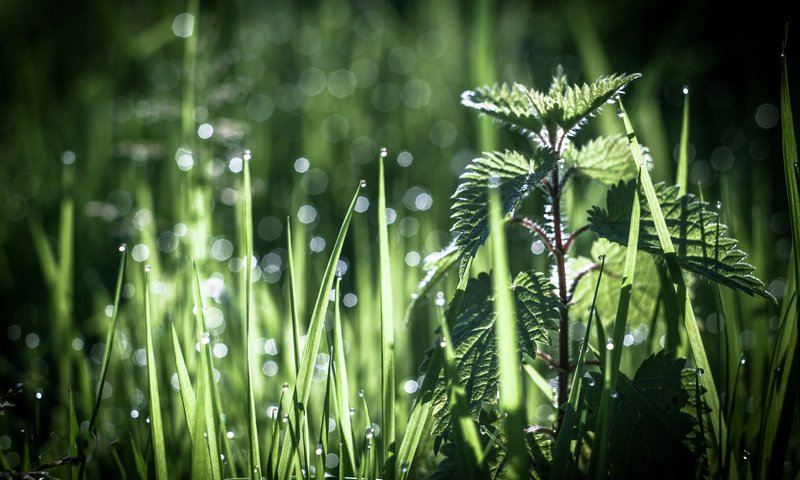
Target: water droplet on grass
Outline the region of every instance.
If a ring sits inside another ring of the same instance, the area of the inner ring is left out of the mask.
[[[283,392],[286,393],[289,391],[289,385],[288,383],[284,383],[282,387]]]
[[[358,394],[360,398],[364,398],[365,397],[365,393],[363,389],[359,390]]]
[[[621,108],[617,110],[617,116],[621,118],[624,116],[624,113],[622,109]]]
[[[367,184],[366,181],[367,180],[362,179],[359,183],[360,188],[365,188]]]
[[[121,252],[125,252],[127,248],[127,245],[124,243],[118,247],[118,250]]]
[[[323,448],[321,444],[318,444],[315,450],[315,454],[319,456],[320,454],[321,456],[323,452]]]
[[[356,411],[354,407],[351,407],[349,413],[350,416],[354,416],[355,415],[355,411]]]
[[[388,154],[388,151],[386,147],[382,147],[380,150],[380,157],[382,158],[386,158]]]
[[[688,85],[684,85],[682,88],[682,91],[684,95],[688,95],[689,91],[689,89]]]
[[[244,160],[249,162],[251,160],[252,154],[250,149],[245,149],[243,154],[243,158]]]
[[[151,271],[151,267],[148,263],[147,265],[145,265],[144,269],[145,273],[149,273]]]

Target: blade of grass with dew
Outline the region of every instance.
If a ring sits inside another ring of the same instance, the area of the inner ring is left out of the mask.
[[[573,430],[577,428],[581,417],[580,407],[581,393],[583,389],[583,383],[586,353],[588,348],[591,332],[591,326],[595,311],[597,297],[602,279],[605,263],[605,256],[602,256],[600,269],[588,318],[583,341],[580,348],[570,390],[562,423],[559,427],[559,431],[553,456],[552,469],[550,473],[550,478],[555,480],[567,478],[567,473],[569,469],[570,446],[573,438]]]
[[[150,306],[149,281],[150,266],[146,264],[144,276],[144,298],[146,341],[147,368],[149,399],[151,443],[154,457],[156,480],[165,480],[169,478],[167,468],[166,451],[164,439],[164,429],[161,414],[161,404],[158,385],[157,366],[155,359],[152,323]]]
[[[447,380],[447,397],[453,419],[452,424],[454,432],[453,440],[459,469],[463,478],[485,478],[487,472],[484,471],[482,463],[483,454],[479,434],[470,413],[465,391],[459,380],[454,349],[452,345],[452,336],[445,317],[442,307],[438,307],[442,337],[440,344],[444,349],[444,368]],[[469,272],[464,273],[468,276]]]
[[[357,199],[362,189],[367,185],[362,179],[354,195],[343,221],[323,277],[323,281],[319,291],[317,297],[308,329],[307,337],[302,356],[297,379],[294,389],[293,398],[297,398],[300,403],[307,404],[310,393],[316,356],[324,329],[324,322],[328,307],[330,292],[333,286],[338,261],[353,214]],[[283,448],[280,453],[278,465],[278,478],[287,478],[291,468],[291,458],[294,452],[287,448]]]
[[[507,416],[505,420],[505,432],[507,440],[507,468],[506,475],[510,480],[528,478],[528,459],[526,442],[523,429],[527,421],[522,400],[524,398],[523,385],[520,378],[519,349],[517,340],[516,315],[514,302],[509,284],[510,272],[501,203],[498,188],[490,182],[489,189],[489,222],[492,239],[492,255],[494,270],[492,276],[494,299],[494,307],[496,316],[495,327],[497,346],[500,390],[500,408]]]
[[[626,251],[622,282],[611,342],[606,345],[607,352],[604,361],[605,366],[603,386],[595,431],[595,437],[589,471],[589,477],[603,479],[607,475],[608,454],[611,430],[611,404],[618,380],[624,334],[626,325],[636,267],[638,238],[639,238],[640,214],[639,186],[646,171],[645,165],[635,136],[629,134],[629,140],[632,146],[635,141],[637,147],[634,151],[634,155],[639,171],[639,175],[634,193],[631,213],[629,233],[629,246]],[[606,338],[599,338],[598,341],[605,342]]]
[[[403,480],[408,477],[420,441],[427,428],[433,405],[434,391],[443,365],[443,348],[434,348],[431,354],[422,384],[419,388],[417,399],[414,405],[398,451],[398,456],[395,474],[396,478]],[[446,315],[446,324],[452,329],[459,312],[469,278],[468,272],[471,266],[473,258],[467,257],[457,288]]]
[[[779,347],[786,346],[772,364],[769,386],[776,385],[768,397],[769,417],[762,432],[760,473],[762,478],[778,477],[782,475],[783,462],[791,430],[793,413],[796,409],[800,379],[800,349],[798,349],[797,283],[800,279],[800,190],[798,186],[798,156],[790,97],[787,62],[785,52],[786,38],[782,55],[781,98],[781,124],[784,168],[790,212],[793,251],[789,277],[793,277],[794,291],[787,290],[786,299],[795,299],[794,315],[787,317],[781,326]],[[791,310],[791,304],[786,310]],[[786,30],[788,35],[788,24]]]
[[[392,297],[393,293],[386,210],[386,194],[385,183],[384,162],[388,151],[384,148],[380,150],[379,167],[378,218],[380,284],[381,334],[381,398],[382,432],[381,439],[384,479],[391,480],[394,476],[396,439],[395,398],[394,326]]]
[[[109,367],[115,334],[119,319],[119,306],[127,259],[127,248],[125,244],[121,244],[119,248],[121,255],[115,290],[111,323],[106,336],[105,353],[101,367],[101,371],[96,390],[96,397],[88,426],[88,432],[92,435],[97,416],[100,408],[105,382]],[[84,475],[86,463],[86,457],[82,455],[79,471],[78,478],[82,479]]]
[[[720,418],[718,414],[720,407],[719,396],[712,372],[692,306],[691,301],[666,224],[665,219],[660,207],[653,184],[644,162],[644,158],[630,119],[620,98],[618,102],[634,158],[640,170],[640,182],[653,218],[654,224],[674,288],[680,301],[682,315],[696,366],[700,371],[709,373],[700,377],[701,384],[706,390],[705,400],[709,408],[708,417],[712,426],[712,431],[707,433],[709,461],[713,459],[717,451],[712,447],[716,442],[717,432],[721,438],[727,438],[727,429],[724,419]]]
[[[176,330],[173,324],[171,326],[172,338],[174,358],[176,367],[182,404],[190,437],[193,440],[191,433],[195,431],[195,416],[197,408],[195,393],[193,389]]]
[[[251,314],[253,254],[252,197],[249,165],[251,158],[250,150],[245,150],[243,156],[243,197],[245,249],[244,256],[244,274],[245,304],[243,309],[245,313],[245,345],[248,413],[248,477],[257,479],[261,478],[262,472],[253,386],[252,357],[251,346],[253,342],[253,328]]]
[[[341,319],[338,300],[334,307],[334,328],[333,339],[335,395],[336,397],[335,408],[340,429],[340,441],[346,450],[352,472],[356,473],[355,447],[350,413],[349,390],[349,381],[344,353],[344,345]],[[337,292],[339,287],[340,279],[337,279]],[[340,458],[340,462],[344,464],[346,459]],[[344,456],[340,450],[340,457]]]
[[[678,165],[676,175],[676,183],[679,187],[678,195],[681,196],[687,194],[688,178],[688,149],[689,127],[689,91],[688,86],[683,86],[684,99],[682,116],[681,133],[679,147],[679,152]]]
[[[214,379],[210,343],[207,333],[204,333],[205,323],[205,307],[202,297],[197,263],[193,261],[193,282],[196,328],[197,337],[200,344],[200,365],[198,379],[198,397],[194,436],[194,451],[200,454],[197,463],[193,463],[192,472],[195,476],[195,469],[206,463],[204,473],[208,475],[214,480],[221,478],[221,470],[217,430],[214,416],[213,397]],[[203,462],[203,455],[204,451],[208,461]]]

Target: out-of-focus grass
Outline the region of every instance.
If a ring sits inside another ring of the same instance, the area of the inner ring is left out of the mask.
[[[357,4],[334,0],[313,6],[292,3],[238,4],[222,9],[197,2],[112,6],[92,1],[81,11],[50,5],[58,22],[39,18],[37,4],[5,3],[0,9],[4,64],[0,76],[0,278],[5,349],[0,354],[2,388],[22,381],[26,388],[14,414],[0,417],[0,459],[10,468],[20,469],[29,444],[32,466],[85,451],[89,476],[120,474],[111,448],[130,473],[151,460],[148,372],[159,381],[165,446],[171,476],[244,473],[252,443],[259,442],[265,471],[277,466],[276,440],[291,434],[281,419],[295,404],[281,385],[292,385],[317,291],[352,194],[362,177],[371,185],[356,197],[350,237],[332,271],[341,273],[340,322],[318,317],[319,341],[333,328],[334,404],[347,411],[323,415],[331,351],[323,346],[305,359],[309,399],[304,408],[312,447],[317,425],[327,424],[331,436],[323,463],[330,472],[356,472],[365,456],[364,407],[356,395],[363,388],[374,419],[380,419],[385,389],[376,367],[382,336],[376,320],[382,314],[378,264],[377,153],[385,145],[386,216],[392,317],[401,318],[419,278],[421,259],[449,243],[448,199],[465,162],[506,133],[458,108],[458,93],[479,83],[497,81],[542,82],[560,62],[572,78],[591,79],[604,68],[644,72],[649,87],[634,90],[630,116],[643,125],[642,142],[652,148],[658,179],[672,179],[674,146],[678,144],[684,83],[693,91],[691,142],[685,142],[688,189],[725,200],[724,216],[777,296],[794,291],[786,269],[791,244],[784,195],[770,185],[779,156],[775,132],[777,89],[739,95],[739,78],[713,75],[714,63],[726,55],[702,38],[681,45],[679,35],[664,33],[658,55],[641,53],[609,31],[619,20],[586,4],[578,9],[481,1],[473,8],[447,1]],[[737,468],[746,470],[759,450],[758,425],[773,425],[766,404],[773,345],[786,323],[776,307],[723,290],[719,303],[706,284],[698,283],[693,304],[717,384],[730,411],[728,444]],[[398,448],[421,380],[418,367],[438,322],[435,306],[422,304],[423,314],[409,327],[394,323],[396,413]],[[141,268],[130,268],[120,287],[121,307],[114,307],[115,246],[127,242],[132,262],[151,264],[153,366],[147,360]],[[622,356],[621,371],[631,371],[667,333],[664,326],[636,319],[624,333],[635,339]],[[543,267],[542,256],[529,252],[530,240],[509,231],[511,270]],[[435,463],[425,436],[413,466],[396,464],[396,473],[422,475]],[[240,222],[249,196],[242,187],[245,148],[251,149],[252,233]],[[88,431],[105,352],[112,351],[94,438]],[[579,223],[593,197],[578,186],[571,191],[570,222]],[[548,423],[553,410],[536,395],[529,395],[528,423]],[[295,283],[293,312],[288,287],[287,214],[292,224]],[[31,431],[35,407],[41,409],[42,428],[32,438],[18,431]],[[224,455],[212,469],[206,440]],[[242,270],[248,240],[257,262]],[[104,337],[119,314],[112,346]],[[253,407],[247,406],[249,374],[252,378]],[[192,36],[188,34],[186,12],[193,14]],[[292,313],[298,317],[299,336],[291,328]],[[374,448],[386,449],[380,430]],[[749,361],[737,376],[742,353]]]

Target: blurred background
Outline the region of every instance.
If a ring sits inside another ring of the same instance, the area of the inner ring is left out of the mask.
[[[778,109],[781,50],[788,13],[778,2],[672,2],[380,1],[161,2],[4,0],[0,4],[0,319],[0,388],[24,381],[30,392],[61,387],[73,373],[55,372],[65,350],[86,353],[92,372],[99,367],[120,243],[127,242],[136,271],[146,262],[158,267],[155,289],[163,292],[164,318],[170,318],[171,273],[184,271],[189,258],[201,259],[206,291],[219,302],[220,322],[214,335],[234,337],[238,327],[223,330],[228,314],[223,286],[241,268],[238,223],[243,148],[252,149],[256,276],[265,296],[259,307],[266,317],[285,311],[286,217],[292,218],[300,273],[314,293],[345,210],[360,179],[369,182],[344,251],[343,308],[369,312],[373,277],[377,156],[380,147],[388,148],[387,177],[399,317],[411,291],[422,276],[421,260],[450,243],[449,198],[466,163],[485,148],[527,145],[515,136],[459,105],[460,92],[485,83],[518,82],[544,88],[560,64],[573,82],[591,81],[601,74],[641,72],[645,76],[629,88],[625,100],[641,139],[653,155],[655,180],[673,181],[685,86],[690,97],[690,191],[723,201],[725,218],[772,293],[781,299],[791,246],[780,147]],[[408,356],[398,359],[398,380],[413,380],[422,352],[432,339],[431,325],[408,332]],[[267,340],[286,336],[277,319],[264,323],[265,377],[284,367]],[[614,109],[609,107],[577,137],[623,131]],[[47,281],[45,240],[58,259],[72,258],[61,284]],[[135,366],[143,344],[142,335],[129,332],[120,354]],[[761,307],[756,332],[775,333],[777,308]],[[800,78],[796,31],[789,31],[790,85]],[[72,252],[58,243],[66,212],[75,212]],[[529,240],[519,235],[521,268],[536,262]],[[122,295],[140,301],[135,275]],[[234,353],[222,342],[215,354],[222,365]],[[52,328],[55,317],[63,318],[64,331]],[[118,402],[129,405],[138,389]],[[580,211],[569,222],[580,225]]]

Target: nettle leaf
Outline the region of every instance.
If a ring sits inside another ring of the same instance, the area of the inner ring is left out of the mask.
[[[494,323],[495,319],[491,279],[487,273],[482,273],[468,282],[461,308],[452,331],[452,340],[455,351],[460,384],[464,387],[472,417],[478,419],[483,403],[493,403],[497,401],[498,381],[498,367]],[[536,342],[549,343],[548,329],[553,330],[558,325],[560,300],[553,292],[553,286],[542,273],[521,272],[515,279],[512,285],[516,305],[519,352],[532,356],[537,352]],[[450,425],[450,415],[447,402],[446,381],[442,374],[437,385],[434,402],[434,434],[443,434]]]
[[[455,242],[461,254],[473,255],[489,236],[488,220],[488,191],[490,179],[498,180],[504,215],[516,210],[523,198],[529,194],[552,169],[556,161],[555,153],[550,149],[537,149],[531,159],[518,152],[512,151],[485,153],[483,157],[474,159],[460,178],[460,182],[452,198],[451,215],[455,222],[452,229],[457,235]]]
[[[708,204],[691,195],[678,196],[678,187],[660,183],[655,185],[656,193],[664,215],[669,233],[676,250],[678,263],[682,268],[706,277],[715,282],[752,295],[757,294],[774,301],[774,297],[766,290],[763,282],[753,275],[754,267],[746,262],[746,254],[738,248],[736,240],[726,236],[727,227],[719,222],[718,212],[707,208]],[[621,182],[609,189],[606,210],[594,206],[589,212],[589,220],[592,230],[602,237],[627,246],[629,221],[635,187],[633,182]],[[640,196],[641,202],[641,227],[638,248],[652,254],[664,255],[659,241],[651,214],[643,192]]]
[[[630,75],[614,75],[600,78],[591,84],[576,85],[568,86],[564,75],[559,75],[555,77],[547,94],[543,94],[533,89],[519,85],[518,88],[523,91],[536,110],[535,115],[540,118],[543,125],[549,128],[552,135],[552,126],[557,127],[568,135],[572,135],[607,102],[623,92],[624,86],[641,76],[639,73]],[[546,142],[548,139],[539,139]]]
[[[575,167],[578,174],[582,175],[609,186],[613,185],[621,180],[626,181],[635,179],[638,174],[638,169],[634,160],[626,137],[622,134],[603,137],[599,137],[591,140],[579,148],[571,144],[564,150],[563,157],[566,165]]]
[[[698,408],[698,394],[695,370],[684,369],[685,359],[675,358],[669,353],[660,351],[647,358],[638,369],[632,381],[621,374],[612,411],[611,436],[614,440],[610,445],[609,459],[614,478],[694,478],[696,469],[702,466],[705,448],[699,433],[698,413],[706,411],[704,404]],[[587,424],[594,425],[602,387],[602,374],[594,373],[586,396],[589,406]]]
[[[594,242],[591,249],[592,259],[598,259],[600,255],[605,255],[605,263],[603,277],[597,295],[595,308],[600,320],[609,321],[615,318],[619,301],[620,287],[626,252],[626,247],[601,238]],[[641,323],[650,324],[658,308],[661,285],[655,263],[656,259],[647,253],[641,252],[638,255],[635,274],[636,286],[633,290],[629,307],[628,324],[632,329]],[[575,289],[569,312],[577,318],[587,318],[593,302],[595,289],[600,269],[587,270],[600,262],[584,257],[568,257],[566,265],[569,285],[577,275],[584,275]],[[659,318],[664,316],[663,309],[659,309]]]
[[[523,91],[516,87],[505,84],[500,85],[484,86],[476,89],[463,92],[461,98],[461,103],[466,106],[477,110],[514,129],[520,130],[524,134],[531,137],[539,135],[544,126],[529,98]]]

